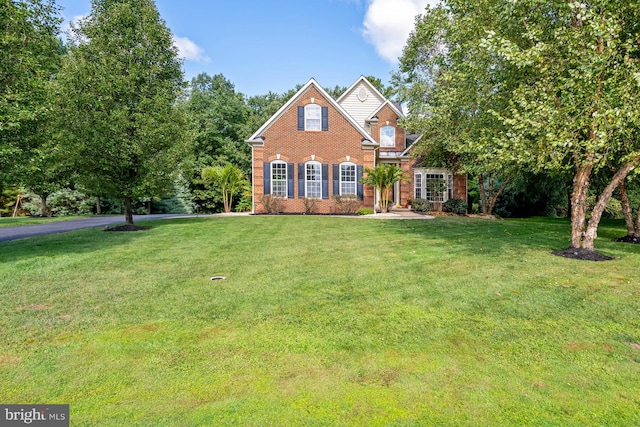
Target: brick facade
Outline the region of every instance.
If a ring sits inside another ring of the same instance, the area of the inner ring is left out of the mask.
[[[375,90],[366,79],[361,78],[352,87],[354,91],[363,85],[372,93],[377,93],[378,97],[369,99],[381,99],[376,110],[368,110],[369,118],[359,123],[312,80],[305,86],[247,141],[252,147],[252,174],[254,213],[265,213],[266,209],[262,202],[266,184],[271,192],[271,181],[265,182],[265,164],[269,169],[269,178],[272,162],[283,162],[287,164],[287,179],[293,181],[288,183],[287,198],[282,199],[282,213],[305,213],[305,196],[300,191],[305,181],[303,165],[312,161],[322,164],[323,176],[323,198],[315,201],[314,213],[327,214],[338,212],[335,199],[334,179],[340,180],[333,168],[344,162],[354,163],[360,172],[365,168],[372,168],[379,163],[387,163],[399,165],[406,174],[408,181],[398,183],[394,190],[394,202],[404,205],[414,197],[414,172],[417,160],[413,158],[406,144],[407,138],[406,132],[399,125],[398,111]],[[328,128],[324,130],[299,130],[299,108],[310,104],[326,107]],[[453,174],[453,197],[466,200],[467,186],[466,175]],[[381,139],[380,130],[383,126],[393,126],[395,130],[395,146],[383,147],[379,145]],[[363,191],[360,206],[374,208],[376,197],[373,187],[360,185]],[[361,106],[353,107],[353,102],[349,108],[359,108],[357,116],[364,117],[362,108],[367,106],[363,100]]]

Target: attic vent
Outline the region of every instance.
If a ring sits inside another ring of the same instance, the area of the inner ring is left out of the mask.
[[[357,98],[362,102],[363,102],[367,99],[368,95],[366,89],[363,87],[361,87],[358,92],[357,94]]]

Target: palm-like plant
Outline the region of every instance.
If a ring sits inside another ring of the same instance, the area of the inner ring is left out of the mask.
[[[391,189],[396,182],[403,181],[407,181],[408,179],[402,169],[396,165],[386,164],[380,164],[373,168],[365,168],[365,175],[361,180],[362,183],[370,185],[380,191],[381,197],[380,206],[381,212],[385,213],[388,212],[388,206]]]
[[[222,194],[224,206],[224,211],[227,213],[231,211],[233,195],[239,193],[247,187],[249,183],[241,169],[237,166],[229,163],[224,166],[213,166],[205,167],[202,172],[202,177],[206,184],[217,186],[220,188]]]

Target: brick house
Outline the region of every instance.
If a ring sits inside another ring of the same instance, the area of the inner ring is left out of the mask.
[[[308,82],[246,141],[252,148],[253,213],[262,213],[266,211],[262,203],[264,195],[282,198],[282,213],[305,213],[305,198],[317,198],[315,213],[337,213],[335,195],[352,195],[361,200],[362,206],[374,208],[380,197],[372,188],[359,182],[366,168],[373,168],[380,163],[396,164],[403,169],[410,181],[396,183],[392,197],[392,205],[407,205],[407,198],[424,198],[437,202],[454,197],[466,200],[466,175],[458,175],[446,170],[422,166],[410,155],[417,138],[407,134],[397,123],[403,116],[400,106],[388,101],[365,77],[361,77],[335,101],[313,78]],[[441,194],[430,194],[426,183],[431,179],[445,179],[448,189]]]

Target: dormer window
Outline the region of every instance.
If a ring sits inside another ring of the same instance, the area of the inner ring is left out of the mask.
[[[395,128],[392,126],[382,126],[380,129],[380,147],[395,147]]]
[[[314,103],[311,103],[304,106],[298,106],[298,130],[313,131],[328,131],[328,107],[319,105]]]

